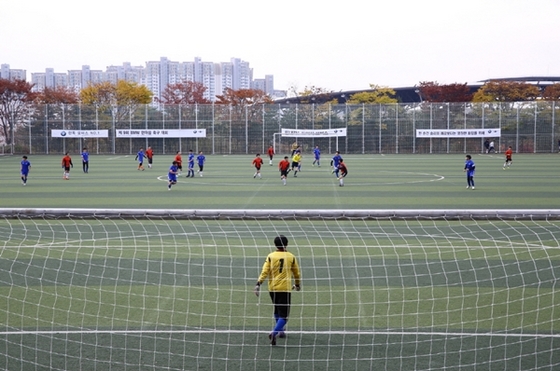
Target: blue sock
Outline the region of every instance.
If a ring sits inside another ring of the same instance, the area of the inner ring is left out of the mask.
[[[275,327],[273,331],[273,336],[277,336],[279,332],[283,331],[287,321],[283,318],[279,318],[276,323]]]

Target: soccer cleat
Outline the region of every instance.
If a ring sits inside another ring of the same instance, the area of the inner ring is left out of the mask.
[[[476,189],[475,188],[475,186],[472,186],[472,190]]]
[[[469,189],[470,187],[471,186],[467,186],[466,189]]]
[[[270,345],[275,346],[276,344],[276,338],[272,333],[268,336],[270,340]]]

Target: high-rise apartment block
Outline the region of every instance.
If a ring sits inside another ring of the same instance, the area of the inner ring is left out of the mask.
[[[235,90],[244,89],[261,89],[271,96],[282,96],[282,92],[275,92],[273,75],[266,75],[264,79],[253,79],[253,69],[249,67],[249,62],[236,58],[231,58],[229,62],[214,63],[202,61],[200,57],[196,57],[193,62],[179,62],[171,61],[162,56],[159,61],[148,61],[145,66],[133,66],[127,62],[120,66],[108,66],[106,71],[92,70],[86,64],[79,70],[70,70],[66,73],[55,73],[53,68],[47,68],[45,72],[31,73],[31,82],[37,92],[47,88],[54,88],[59,86],[70,87],[78,92],[89,84],[107,81],[113,83],[119,80],[125,80],[144,85],[154,94],[154,101],[161,97],[167,85],[187,81],[200,82],[206,87],[205,98],[213,101],[228,88]],[[26,71],[10,69],[8,64],[2,64],[0,70],[0,78],[13,79],[26,79]]]

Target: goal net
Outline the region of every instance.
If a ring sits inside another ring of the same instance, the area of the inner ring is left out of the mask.
[[[478,370],[556,370],[560,368],[560,241],[560,210],[435,210],[431,211],[341,210],[175,210],[1,209],[0,214],[0,320],[1,324],[0,369],[13,370]],[[303,274],[302,291],[292,293],[292,309],[284,338],[271,347],[268,336],[273,326],[272,306],[264,284],[260,298],[252,293],[266,255],[274,250],[272,240],[281,233],[289,238],[289,250],[297,256]]]

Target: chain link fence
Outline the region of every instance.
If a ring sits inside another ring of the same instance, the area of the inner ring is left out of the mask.
[[[502,152],[510,145],[516,153],[549,153],[558,151],[560,143],[560,106],[557,102],[539,101],[533,102],[499,103],[429,103],[380,105],[296,104],[275,104],[248,106],[202,105],[122,108],[118,107],[103,109],[94,106],[72,105],[46,105],[34,107],[32,115],[15,126],[13,143],[6,143],[0,151],[7,153],[58,154],[66,152],[79,153],[86,146],[91,154],[135,154],[139,148],[151,146],[155,153],[172,154],[178,151],[201,150],[208,154],[252,154],[265,152],[269,145],[274,145],[277,153],[289,153],[292,143],[296,142],[309,152],[317,145],[327,154],[339,150],[346,154],[449,153],[476,153],[485,151],[484,140],[489,139],[495,141],[497,151]],[[501,128],[501,138],[417,138],[416,129],[481,129],[486,128]],[[179,129],[206,129],[206,138],[118,138],[115,132],[125,129],[145,129],[156,130]],[[346,128],[348,136],[335,138],[305,138],[283,137],[279,134],[282,129],[312,130]],[[108,138],[61,138],[52,136],[52,130],[108,130]]]

